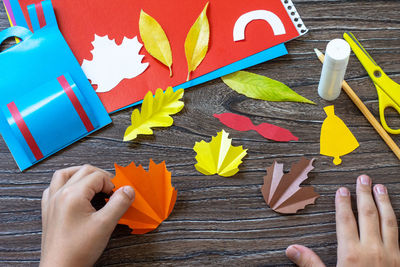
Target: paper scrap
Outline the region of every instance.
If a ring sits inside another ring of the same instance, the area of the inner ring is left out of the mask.
[[[140,75],[148,68],[149,63],[141,63],[144,56],[139,54],[139,53],[143,45],[137,40],[137,36],[131,39],[125,37],[123,40],[121,45],[117,45],[114,40],[110,40],[107,35],[102,37],[95,34],[94,40],[92,44],[94,48],[91,52],[94,58],[91,61],[84,59],[81,67],[88,78],[94,84],[98,86],[96,90],[97,93],[101,93],[110,91],[114,88],[124,79],[131,79]]]
[[[188,67],[188,71],[187,82],[190,78],[190,73],[196,70],[207,54],[210,35],[210,31],[209,22],[207,16],[207,9],[209,4],[208,1],[200,15],[192,26],[187,35],[185,42],[185,53],[187,61]]]
[[[314,168],[312,164],[315,159],[309,160],[303,157],[298,163],[293,164],[289,173],[285,174],[283,172],[283,164],[280,164],[275,161],[271,166],[267,168],[267,174],[264,178],[264,183],[261,189],[265,202],[276,212],[286,214],[291,214],[296,213],[299,209],[304,209],[306,205],[313,204],[319,196],[319,194],[315,192],[313,187],[300,187],[301,183],[308,178],[308,173]]]
[[[114,192],[121,187],[128,185],[132,186],[135,191],[135,200],[119,221],[120,224],[128,225],[132,230],[132,234],[145,234],[157,228],[163,221],[169,217],[174,207],[177,197],[177,190],[171,184],[171,173],[167,170],[165,162],[156,165],[150,158],[149,170],[145,171],[141,165],[137,166],[133,162],[126,167],[122,167],[116,164],[115,165],[116,174],[112,181],[115,185]]]
[[[172,53],[170,43],[163,29],[159,23],[152,17],[146,13],[142,9],[140,13],[139,24],[139,29],[141,38],[144,43],[146,49],[149,54],[168,67],[170,71],[170,76],[172,76]]]
[[[235,130],[240,131],[248,131],[253,130],[257,132],[265,138],[276,141],[284,142],[293,141],[297,141],[298,137],[294,136],[289,130],[267,123],[263,123],[258,125],[254,125],[248,117],[243,116],[231,113],[225,113],[221,114],[214,114],[213,116],[218,119],[222,123],[227,126]]]
[[[235,42],[240,41],[245,39],[245,29],[249,23],[255,20],[264,20],[269,24],[272,29],[275,36],[286,34],[286,31],[281,19],[274,13],[270,11],[264,10],[253,10],[255,11],[248,12],[240,16],[238,20],[236,21],[233,32],[233,38]]]
[[[239,171],[238,166],[242,163],[242,159],[247,153],[247,149],[243,149],[243,146],[235,147],[231,145],[232,139],[227,138],[229,134],[223,130],[218,133],[216,137],[212,137],[211,143],[207,143],[203,140],[200,142],[196,142],[196,143],[193,149],[197,154],[196,158],[197,162],[195,168],[201,173],[207,175],[212,175],[217,174],[221,176],[226,177],[232,176]]]
[[[263,100],[268,101],[278,101],[299,102],[311,104],[315,104],[314,102],[309,100],[298,94],[284,84],[278,81],[271,79],[267,77],[244,71],[239,71],[234,73],[221,77],[224,83],[237,92],[251,98]]]
[[[352,133],[341,119],[335,115],[334,110],[334,106],[333,105],[323,108],[328,117],[324,121],[321,129],[320,142],[320,154],[327,156],[334,157],[333,163],[338,166],[343,160],[339,157],[350,153],[359,147],[359,143]]]
[[[132,126],[131,124],[126,130],[124,137],[124,141],[129,141],[135,139],[139,134],[148,135],[154,134],[153,133],[152,127],[168,127],[173,124],[173,120],[171,116],[169,116],[180,112],[184,106],[184,102],[179,100],[183,97],[184,90],[180,89],[174,92],[172,87],[168,87],[165,92],[160,88],[156,90],[155,96],[149,91],[146,95],[143,102],[141,112],[138,108],[132,112],[131,119]]]

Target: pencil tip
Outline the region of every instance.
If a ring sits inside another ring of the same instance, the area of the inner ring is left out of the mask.
[[[317,56],[320,57],[318,56],[322,55],[322,53],[319,49],[315,48],[314,49],[314,50]]]

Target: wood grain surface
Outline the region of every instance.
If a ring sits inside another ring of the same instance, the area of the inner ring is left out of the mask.
[[[396,214],[400,216],[400,163],[344,92],[334,102],[325,102],[316,94],[321,65],[314,53],[313,47],[324,51],[328,40],[341,37],[344,31],[352,31],[359,39],[377,62],[395,81],[400,82],[400,4],[399,0],[385,1],[359,0],[355,1],[335,0],[294,0],[295,4],[310,32],[306,35],[287,44],[289,55],[252,67],[249,71],[280,80],[302,95],[314,101],[317,105],[267,102],[249,99],[229,89],[220,79],[186,90],[184,98],[186,106],[182,112],[174,117],[175,124],[171,128],[156,130],[154,136],[142,137],[131,143],[122,142],[123,132],[130,122],[131,108],[112,116],[113,124],[67,148],[25,172],[20,173],[4,142],[0,140],[0,266],[37,266],[40,258],[41,220],[40,202],[42,191],[48,186],[54,171],[61,168],[88,163],[114,172],[113,162],[126,166],[131,161],[147,166],[151,157],[157,162],[165,161],[173,176],[172,181],[178,192],[178,199],[172,214],[157,230],[145,235],[130,235],[127,226],[118,225],[104,253],[98,262],[97,266],[164,265],[233,265],[292,266],[284,253],[287,246],[296,242],[313,248],[329,267],[336,264],[336,242],[334,196],[338,186],[347,186],[355,196],[355,178],[362,173],[369,173],[375,183],[383,183],[388,187]],[[309,178],[304,184],[313,185],[321,197],[313,204],[295,215],[285,216],[277,214],[267,207],[260,191],[266,167],[277,161],[285,164],[285,171],[289,170],[291,164],[299,160],[301,156],[317,158]],[[200,175],[194,168],[195,160],[194,143],[203,139],[209,141],[221,128],[229,132],[234,144],[248,148],[248,154],[238,174],[232,178]],[[359,141],[360,147],[354,152],[344,157],[342,165],[334,166],[331,158],[319,155],[319,141],[320,129],[325,116],[323,106],[335,104],[336,114],[344,120]],[[211,115],[223,112],[232,112],[248,116],[256,123],[269,122],[289,129],[301,139],[297,142],[279,143],[266,140],[254,132],[238,132],[223,126]],[[353,54],[350,61],[346,79],[359,96],[378,119],[378,104],[376,90],[363,67]],[[0,30],[9,26],[4,8],[0,4]],[[400,126],[398,113],[388,111],[391,124]],[[394,136],[394,140],[400,145],[400,137]]]

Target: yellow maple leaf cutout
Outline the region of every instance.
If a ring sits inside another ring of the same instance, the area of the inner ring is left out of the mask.
[[[183,96],[185,90],[180,89],[175,92],[172,87],[168,87],[164,93],[159,87],[156,91],[154,97],[150,91],[147,93],[143,101],[141,112],[136,108],[132,113],[131,120],[132,125],[127,128],[124,137],[124,141],[134,140],[139,134],[148,135],[154,134],[153,133],[152,127],[168,127],[173,124],[173,120],[171,116],[169,116],[180,112],[184,106],[184,102],[179,101]]]
[[[168,67],[170,71],[170,76],[172,76],[172,53],[169,41],[164,31],[159,23],[152,17],[146,13],[142,9],[141,11],[139,21],[139,29],[141,38],[148,53],[162,63]]]
[[[194,150],[197,154],[196,158],[197,162],[195,168],[201,173],[207,175],[212,175],[217,174],[221,176],[226,177],[232,176],[239,171],[238,166],[242,163],[242,159],[247,153],[247,149],[243,149],[243,146],[235,147],[231,145],[232,139],[228,138],[228,133],[223,130],[218,133],[216,137],[212,137],[211,143],[207,143],[203,140],[195,143]]]
[[[333,163],[338,166],[342,161],[339,157],[348,154],[354,150],[360,145],[352,133],[341,119],[335,115],[334,110],[334,105],[323,108],[327,115],[327,117],[324,121],[321,129],[320,142],[320,154],[328,156],[334,157]]]
[[[209,3],[207,3],[200,15],[192,26],[187,36],[184,44],[186,57],[188,66],[188,71],[187,82],[190,78],[190,73],[196,69],[205,57],[207,53],[210,35],[210,31],[209,22],[207,16],[207,10]]]

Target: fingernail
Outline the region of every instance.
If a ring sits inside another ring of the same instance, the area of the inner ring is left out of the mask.
[[[340,195],[341,196],[346,197],[350,196],[350,193],[348,189],[344,187],[342,187],[338,190]]]
[[[123,189],[124,193],[130,198],[128,199],[133,199],[134,197],[134,189],[132,187],[128,186],[124,186]]]
[[[292,260],[292,261],[296,263],[300,258],[300,254],[301,254],[299,250],[298,250],[295,245],[294,247],[293,245],[287,248],[286,253],[287,257]]]
[[[359,177],[360,179],[361,184],[366,185],[370,185],[370,178],[366,175],[362,175]]]
[[[375,191],[379,194],[381,195],[385,195],[387,194],[387,190],[385,186],[378,184],[380,185],[376,185],[375,187]]]

